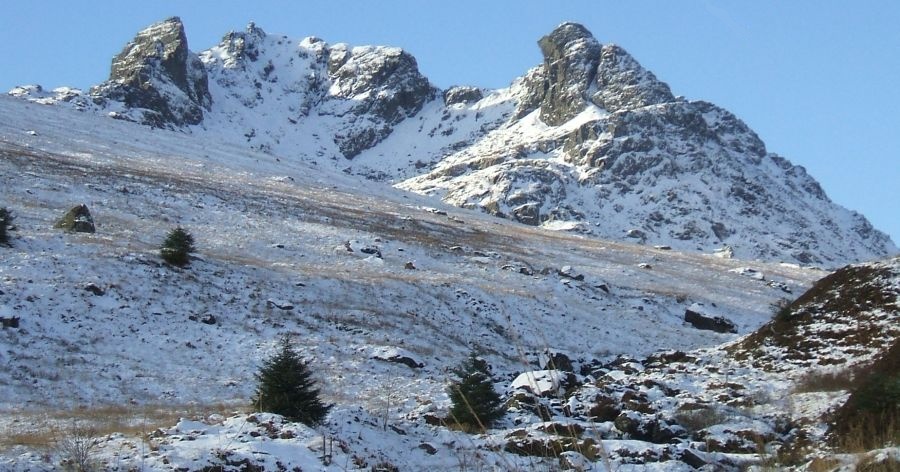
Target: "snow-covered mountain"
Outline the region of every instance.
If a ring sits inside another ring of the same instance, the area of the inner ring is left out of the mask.
[[[799,264],[741,260],[759,246],[736,246],[734,259],[696,253],[701,241],[666,238],[611,216],[605,224],[634,229],[624,242],[608,240],[589,217],[607,208],[593,199],[619,174],[639,179],[631,191],[625,178],[607,199],[624,198],[620,215],[641,214],[654,200],[641,201],[655,186],[680,185],[664,208],[673,224],[699,218],[685,192],[714,195],[716,179],[743,165],[748,179],[768,177],[782,195],[796,190],[796,202],[762,188],[751,195],[793,209],[847,212],[802,191],[801,182],[815,183],[784,161],[747,151],[759,142],[739,121],[710,105],[679,100],[617,47],[598,45],[582,28],[567,23],[539,43],[549,61],[501,91],[461,87],[439,92],[417,73],[413,58],[397,49],[332,45],[310,38],[296,43],[254,28],[227,36],[221,45],[195,56],[188,48],[180,22],[172,19],[141,33],[114,62],[112,79],[88,92],[20,88],[0,101],[0,206],[14,215],[9,245],[0,245],[0,469],[18,472],[77,468],[77,451],[98,471],[315,470],[736,470],[831,464],[836,468],[900,462],[896,440],[864,446],[870,455],[837,454],[825,445],[835,435],[825,411],[850,408],[859,390],[850,380],[896,371],[900,259],[851,266],[832,274]],[[309,362],[324,401],[334,406],[324,423],[313,428],[267,413],[253,413],[254,375],[282,336]],[[495,388],[507,403],[504,417],[482,435],[447,428],[449,371],[473,351],[490,364]],[[193,233],[198,249],[187,268],[171,267],[160,258],[159,244],[176,225]],[[94,234],[56,228],[62,214],[89,207]],[[858,242],[841,245],[826,235],[815,244],[851,257],[867,254]],[[684,160],[705,158],[700,149],[720,150],[720,162],[683,169]],[[571,211],[549,219],[542,199],[553,197]],[[747,211],[737,229],[780,220]],[[495,201],[453,201],[480,188]],[[405,189],[440,195],[463,209]],[[654,241],[681,245],[689,251],[650,246]],[[626,164],[657,163],[629,174]],[[520,209],[534,199],[536,214]],[[564,176],[541,188],[548,175]]]
[[[618,45],[600,43],[581,25],[565,22],[538,42],[545,61],[501,90],[458,87],[438,91],[419,71],[414,57],[398,48],[329,44],[313,36],[299,41],[267,33],[251,23],[245,32],[229,32],[218,45],[196,55],[189,50],[181,20],[172,17],[139,33],[113,61],[109,80],[85,92],[67,88],[46,92],[37,86],[18,87],[9,93],[38,102],[64,104],[154,126],[181,130],[203,139],[238,143],[283,159],[304,161],[390,183],[407,190],[438,197],[448,203],[547,228],[571,230],[599,237],[708,252],[723,248],[735,257],[831,266],[890,255],[898,250],[889,237],[873,228],[863,216],[834,204],[806,170],[767,150],[761,139],[734,115],[710,103],[675,97],[668,87]]]

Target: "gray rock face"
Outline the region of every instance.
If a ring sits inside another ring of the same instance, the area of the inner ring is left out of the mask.
[[[137,34],[113,60],[109,80],[91,90],[91,95],[98,101],[112,100],[123,102],[127,107],[145,110],[139,121],[158,127],[177,126],[201,123],[204,109],[210,108],[211,101],[206,70],[196,54],[190,53],[182,22],[179,18],[174,17],[151,26]]]
[[[540,39],[538,43],[544,58],[543,68],[544,76],[544,93],[541,103],[541,120],[548,124],[556,126],[565,123],[583,110],[586,104],[586,93],[594,79],[600,59],[601,46],[588,30],[581,25],[573,23],[564,23],[548,35]]]

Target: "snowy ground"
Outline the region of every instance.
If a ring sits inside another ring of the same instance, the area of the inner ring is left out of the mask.
[[[87,114],[0,97],[0,203],[16,215],[13,248],[0,248],[0,317],[20,316],[21,328],[0,330],[0,432],[41,429],[43,419],[59,410],[127,405],[216,410],[225,405],[246,408],[254,389],[253,373],[281,335],[288,334],[301,353],[313,361],[327,401],[337,404],[328,423],[315,431],[268,417],[202,417],[203,424],[183,420],[154,442],[157,451],[140,451],[145,443],[122,436],[109,437],[102,453],[109,467],[157,469],[200,466],[216,459],[215,451],[237,451],[234,460],[255,454],[273,466],[282,453],[304,470],[322,468],[322,437],[335,441],[331,470],[346,470],[387,460],[406,470],[459,470],[462,465],[528,469],[528,460],[475,448],[470,436],[403,420],[447,407],[446,374],[473,348],[488,357],[498,378],[512,380],[519,372],[537,369],[538,353],[552,348],[584,362],[612,360],[616,355],[644,356],[658,350],[710,348],[753,331],[772,317],[772,303],[801,294],[823,272],[794,266],[741,261],[589,239],[527,227],[300,162]],[[162,265],[157,248],[169,230],[181,224],[197,239],[198,257],[184,270]],[[683,322],[684,310],[697,302],[736,323],[738,335],[696,330]],[[68,234],[51,227],[66,210],[82,202],[90,208],[98,225],[96,234]],[[7,466],[39,469],[45,456],[19,448],[3,451]],[[383,360],[395,353],[415,359],[421,369]],[[259,428],[268,431],[245,443],[241,437]],[[439,450],[430,455],[426,442]]]

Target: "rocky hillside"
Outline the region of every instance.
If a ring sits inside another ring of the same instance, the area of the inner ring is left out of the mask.
[[[898,248],[861,215],[834,204],[806,170],[768,151],[760,138],[734,115],[712,104],[675,97],[668,87],[619,46],[599,43],[583,26],[565,22],[538,42],[545,61],[501,90],[461,87],[438,90],[419,72],[414,57],[398,48],[333,44],[311,37],[299,41],[267,33],[252,23],[245,31],[228,33],[220,44],[198,54],[189,51],[181,20],[172,18],[140,32],[113,61],[109,80],[86,92],[65,88],[47,92],[34,85],[16,88],[9,93],[38,102],[62,104],[152,126],[181,130],[202,139],[231,142],[286,160],[307,162],[386,182],[414,192],[436,196],[450,204],[480,210],[530,225],[575,231],[592,236],[708,253],[718,249],[735,257],[831,266],[890,255]]]

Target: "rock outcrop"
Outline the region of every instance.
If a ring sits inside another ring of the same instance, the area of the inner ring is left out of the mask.
[[[143,110],[138,121],[158,127],[193,125],[202,122],[204,109],[209,109],[212,100],[208,88],[207,72],[199,57],[190,51],[182,22],[178,17],[173,17],[153,25],[138,33],[113,60],[108,81],[92,89],[91,94],[97,102],[110,101],[122,102],[128,109]]]
[[[596,75],[600,56],[601,46],[588,30],[581,25],[573,23],[564,23],[548,35],[540,39],[538,43],[544,58],[543,68],[544,82],[542,87],[545,91],[541,103],[541,120],[552,126],[561,125],[582,111],[586,105],[586,94]]]

